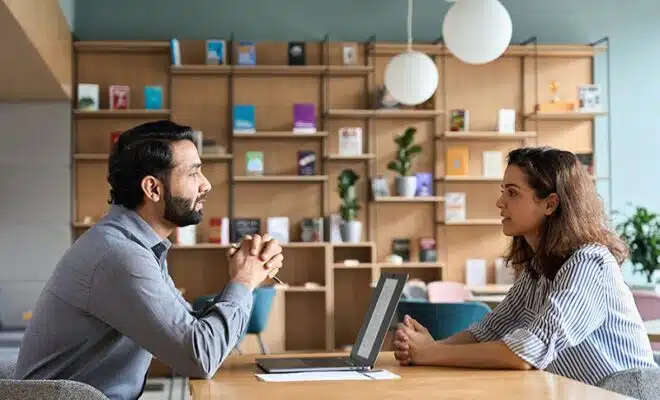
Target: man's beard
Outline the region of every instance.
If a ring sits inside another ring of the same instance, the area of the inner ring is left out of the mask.
[[[195,210],[196,203],[203,199],[203,197],[196,199],[193,205],[193,200],[178,196],[172,196],[169,188],[165,188],[165,203],[164,218],[174,224],[178,227],[182,227],[190,225],[195,225],[200,223],[202,219],[202,210]]]

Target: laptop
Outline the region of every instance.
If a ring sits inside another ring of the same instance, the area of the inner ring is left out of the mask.
[[[408,279],[408,273],[394,273],[382,272],[377,285],[373,293],[369,307],[364,319],[356,341],[349,356],[317,357],[256,358],[256,364],[267,373],[282,373],[320,371],[367,371],[373,368],[395,313],[404,287]]]

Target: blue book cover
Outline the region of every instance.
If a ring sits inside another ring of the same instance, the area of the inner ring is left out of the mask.
[[[206,40],[206,64],[213,65],[224,65],[226,57],[225,44],[225,40]]]
[[[255,106],[250,104],[245,105],[234,105],[233,112],[233,133],[256,133],[255,114]]]
[[[240,41],[238,45],[238,50],[237,65],[256,65],[256,43],[252,41]]]
[[[152,110],[158,110],[163,109],[163,95],[161,86],[145,86],[144,93],[145,108]]]

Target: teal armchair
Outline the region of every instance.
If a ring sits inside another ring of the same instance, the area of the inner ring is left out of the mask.
[[[446,339],[456,333],[463,331],[472,324],[481,320],[492,309],[487,305],[480,302],[444,303],[436,303],[401,300],[397,309],[397,316],[400,321],[403,321],[405,315],[408,315],[427,328],[432,337],[436,340]]]

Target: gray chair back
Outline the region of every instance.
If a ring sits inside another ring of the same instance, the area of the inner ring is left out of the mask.
[[[630,397],[642,400],[660,400],[660,351],[654,354],[654,359],[659,368],[653,368],[633,369],[617,372],[602,380],[597,386],[607,390],[612,391]]]

